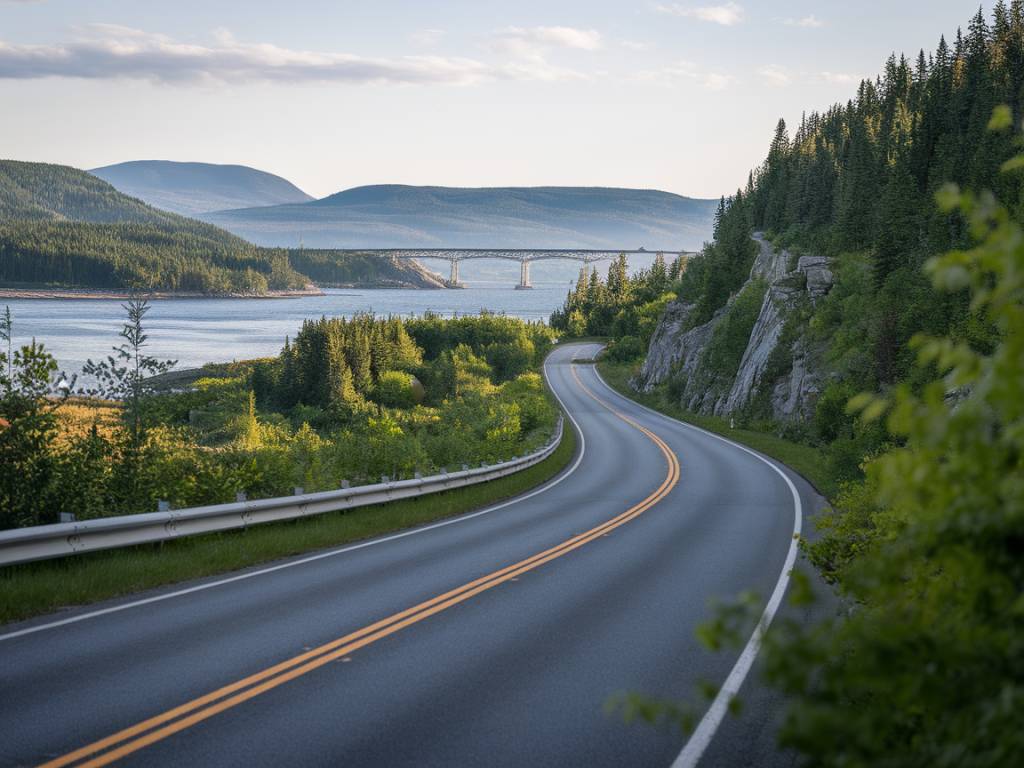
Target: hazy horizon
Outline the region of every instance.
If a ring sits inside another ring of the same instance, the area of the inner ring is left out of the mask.
[[[364,187],[407,187],[461,189],[473,190],[569,188],[592,189],[622,189],[641,192],[662,192],[700,200],[714,200],[721,196],[703,198],[651,187],[624,187],[599,184],[582,185],[562,184],[546,184],[520,185],[492,184],[467,186],[436,184],[410,184],[387,180],[348,187],[342,187],[320,196],[312,195],[315,201],[341,193]],[[267,171],[257,166],[234,163],[221,163],[202,161],[169,160],[153,157],[127,160],[109,165],[80,169],[90,172],[99,171],[120,165],[138,162],[144,163],[155,162],[188,163],[226,167],[247,168],[260,171]],[[291,179],[280,174],[274,174],[288,181],[294,183]],[[309,193],[299,185],[295,184],[301,191]]]
[[[624,5],[607,2],[448,3],[442,9],[411,2],[364,4],[315,0],[293,5],[285,18],[271,2],[177,3],[173,8],[115,0],[84,4],[68,0],[0,0],[0,93],[16,119],[0,122],[0,145],[11,159],[57,162],[85,169],[144,159],[244,165],[282,176],[316,198],[369,183],[467,187],[574,186],[661,190],[695,198],[717,198],[743,184],[750,169],[762,160],[777,118],[797,123],[804,108],[823,108],[853,96],[859,78],[879,73],[889,53],[934,49],[941,33],[951,38],[977,8],[976,2],[914,0],[896,5],[870,0],[855,8],[841,3],[657,2]]]

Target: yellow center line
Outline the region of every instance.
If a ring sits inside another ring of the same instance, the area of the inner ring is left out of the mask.
[[[582,381],[573,365],[572,375],[582,390],[603,407],[644,434],[658,446],[668,462],[668,473],[658,489],[633,507],[600,525],[533,556],[486,575],[349,634],[181,705],[46,763],[42,768],[57,768],[97,754],[111,747],[120,746],[79,765],[84,766],[103,766],[188,728],[193,725],[401,630],[566,554],[604,535],[638,516],[664,498],[679,481],[679,464],[674,454],[659,437],[601,400]]]

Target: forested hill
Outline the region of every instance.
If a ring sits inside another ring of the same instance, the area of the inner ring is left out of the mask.
[[[0,160],[0,221],[7,223],[14,220],[51,221],[75,221],[97,223],[173,224],[182,222],[181,218],[153,208],[139,200],[118,192],[114,187],[90,174],[70,167],[50,164]]]
[[[816,535],[801,544],[808,558],[837,589],[838,598],[770,631],[762,667],[788,703],[778,718],[781,744],[798,752],[793,762],[818,766],[1024,766],[1024,645],[1024,559],[1020,558],[1024,488],[1024,221],[1021,134],[1024,100],[1024,0],[996,0],[990,18],[979,11],[962,32],[940,41],[933,52],[889,59],[879,77],[861,83],[853,99],[788,126],[780,120],[765,161],[718,213],[715,243],[688,264],[658,325],[635,383],[674,408],[728,417],[723,430],[801,468],[832,496],[832,509],[813,516]],[[611,291],[597,284],[590,295],[570,296],[566,322],[590,333]],[[745,597],[716,616],[720,626],[761,614]],[[811,578],[792,593],[793,605],[810,605]],[[766,232],[755,245],[751,232]],[[806,445],[777,442],[783,436]]]
[[[307,246],[331,248],[462,247],[587,248],[634,248],[688,250],[699,248],[711,235],[715,201],[695,199],[656,190],[570,187],[498,188],[464,188],[396,185],[373,185],[346,190],[323,199],[297,205],[286,205],[202,214],[203,218],[262,245],[294,247],[302,237]]]
[[[1021,174],[1000,174],[1000,166],[1013,155],[1016,139],[1009,125],[1020,126],[1024,98],[1024,4],[1015,1],[1009,8],[1000,0],[990,21],[980,12],[949,41],[943,36],[933,53],[890,57],[878,78],[863,81],[851,101],[805,115],[793,130],[780,119],[764,163],[751,173],[746,187],[724,202],[717,217],[717,242],[691,263],[680,289],[680,300],[697,306],[690,323],[706,322],[747,279],[756,249],[748,238],[754,229],[765,230],[774,242],[799,254],[829,256],[836,275],[836,294],[802,320],[826,346],[822,363],[837,388],[843,380],[852,388],[884,387],[912,376],[915,355],[907,343],[915,333],[946,334],[983,346],[992,334],[970,311],[966,293],[936,291],[922,268],[929,257],[969,243],[969,231],[961,214],[943,212],[936,204],[936,194],[946,182],[977,190],[990,190],[1018,216],[1022,213]],[[996,106],[1008,104],[1013,119],[1001,130],[988,130]]]
[[[953,185],[980,194],[984,210],[994,210],[993,194],[1018,221],[1024,214],[1020,164],[1001,169],[1019,150],[1024,103],[1024,0],[996,3],[991,19],[976,13],[964,31],[940,40],[932,53],[890,57],[877,77],[861,83],[850,101],[804,115],[792,130],[780,119],[763,163],[751,172],[746,186],[718,204],[714,240],[671,278],[626,282],[610,274],[606,284],[593,275],[585,289],[574,291],[552,319],[555,327],[572,335],[612,335],[611,356],[638,363],[633,385],[650,392],[657,390],[686,410],[793,435],[823,450],[829,474],[842,482],[860,477],[864,458],[879,451],[894,438],[879,423],[865,424],[845,410],[850,397],[865,391],[918,390],[934,379],[936,369],[918,366],[919,348],[910,342],[916,335],[944,338],[983,354],[1000,341],[998,328],[972,303],[965,276],[952,285],[935,283],[925,264],[948,251],[969,248],[984,231],[968,226],[969,217],[948,204],[958,199]]]
[[[197,293],[258,295],[271,291],[305,290],[310,280],[292,266],[292,256],[285,250],[260,248],[213,225],[157,209],[115,190],[111,185],[82,170],[51,164],[0,161],[0,288],[67,288],[120,291],[134,290]],[[329,254],[317,259],[312,254],[302,256],[325,272],[324,261],[333,266],[325,273],[345,275],[350,284],[430,284],[413,268],[370,258],[349,265],[341,254]]]
[[[187,215],[219,210],[306,202],[314,199],[285,179],[270,173],[245,166],[187,162],[155,161],[132,161],[90,170],[90,173],[108,182],[120,191],[142,200],[161,209]]]

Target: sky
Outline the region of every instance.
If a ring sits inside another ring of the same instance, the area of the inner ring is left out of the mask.
[[[90,168],[129,160],[154,159],[244,164],[282,175],[316,197],[364,184],[393,183],[469,186],[582,185],[661,189],[693,197],[717,197],[735,190],[764,156],[778,118],[797,124],[802,113],[852,98],[859,78],[878,74],[890,52],[933,51],[942,33],[951,38],[979,7],[970,0],[900,0],[737,2],[476,0],[290,0],[176,0],[172,3],[131,0],[0,0],[0,157]]]

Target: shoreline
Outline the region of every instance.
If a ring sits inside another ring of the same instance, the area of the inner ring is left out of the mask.
[[[296,298],[325,295],[320,288],[308,289],[267,291],[261,294],[231,293],[225,294],[208,294],[196,292],[181,292],[161,291],[132,293],[124,291],[89,289],[51,288],[0,288],[0,299],[68,299],[91,300],[126,300],[135,295],[151,300],[192,299],[223,299],[227,298],[246,299],[273,299]]]
[[[240,293],[213,294],[194,292],[181,292],[165,291],[141,292],[134,294],[152,300],[197,299],[287,299],[313,297],[319,297],[328,295],[322,288],[350,290],[387,290],[402,289],[425,290],[439,290],[438,286],[407,283],[397,283],[380,282],[376,283],[329,284],[319,287],[291,290],[274,290],[259,294]],[[126,300],[132,297],[131,292],[111,290],[62,288],[8,288],[0,287],[0,300],[64,299],[69,300]]]

